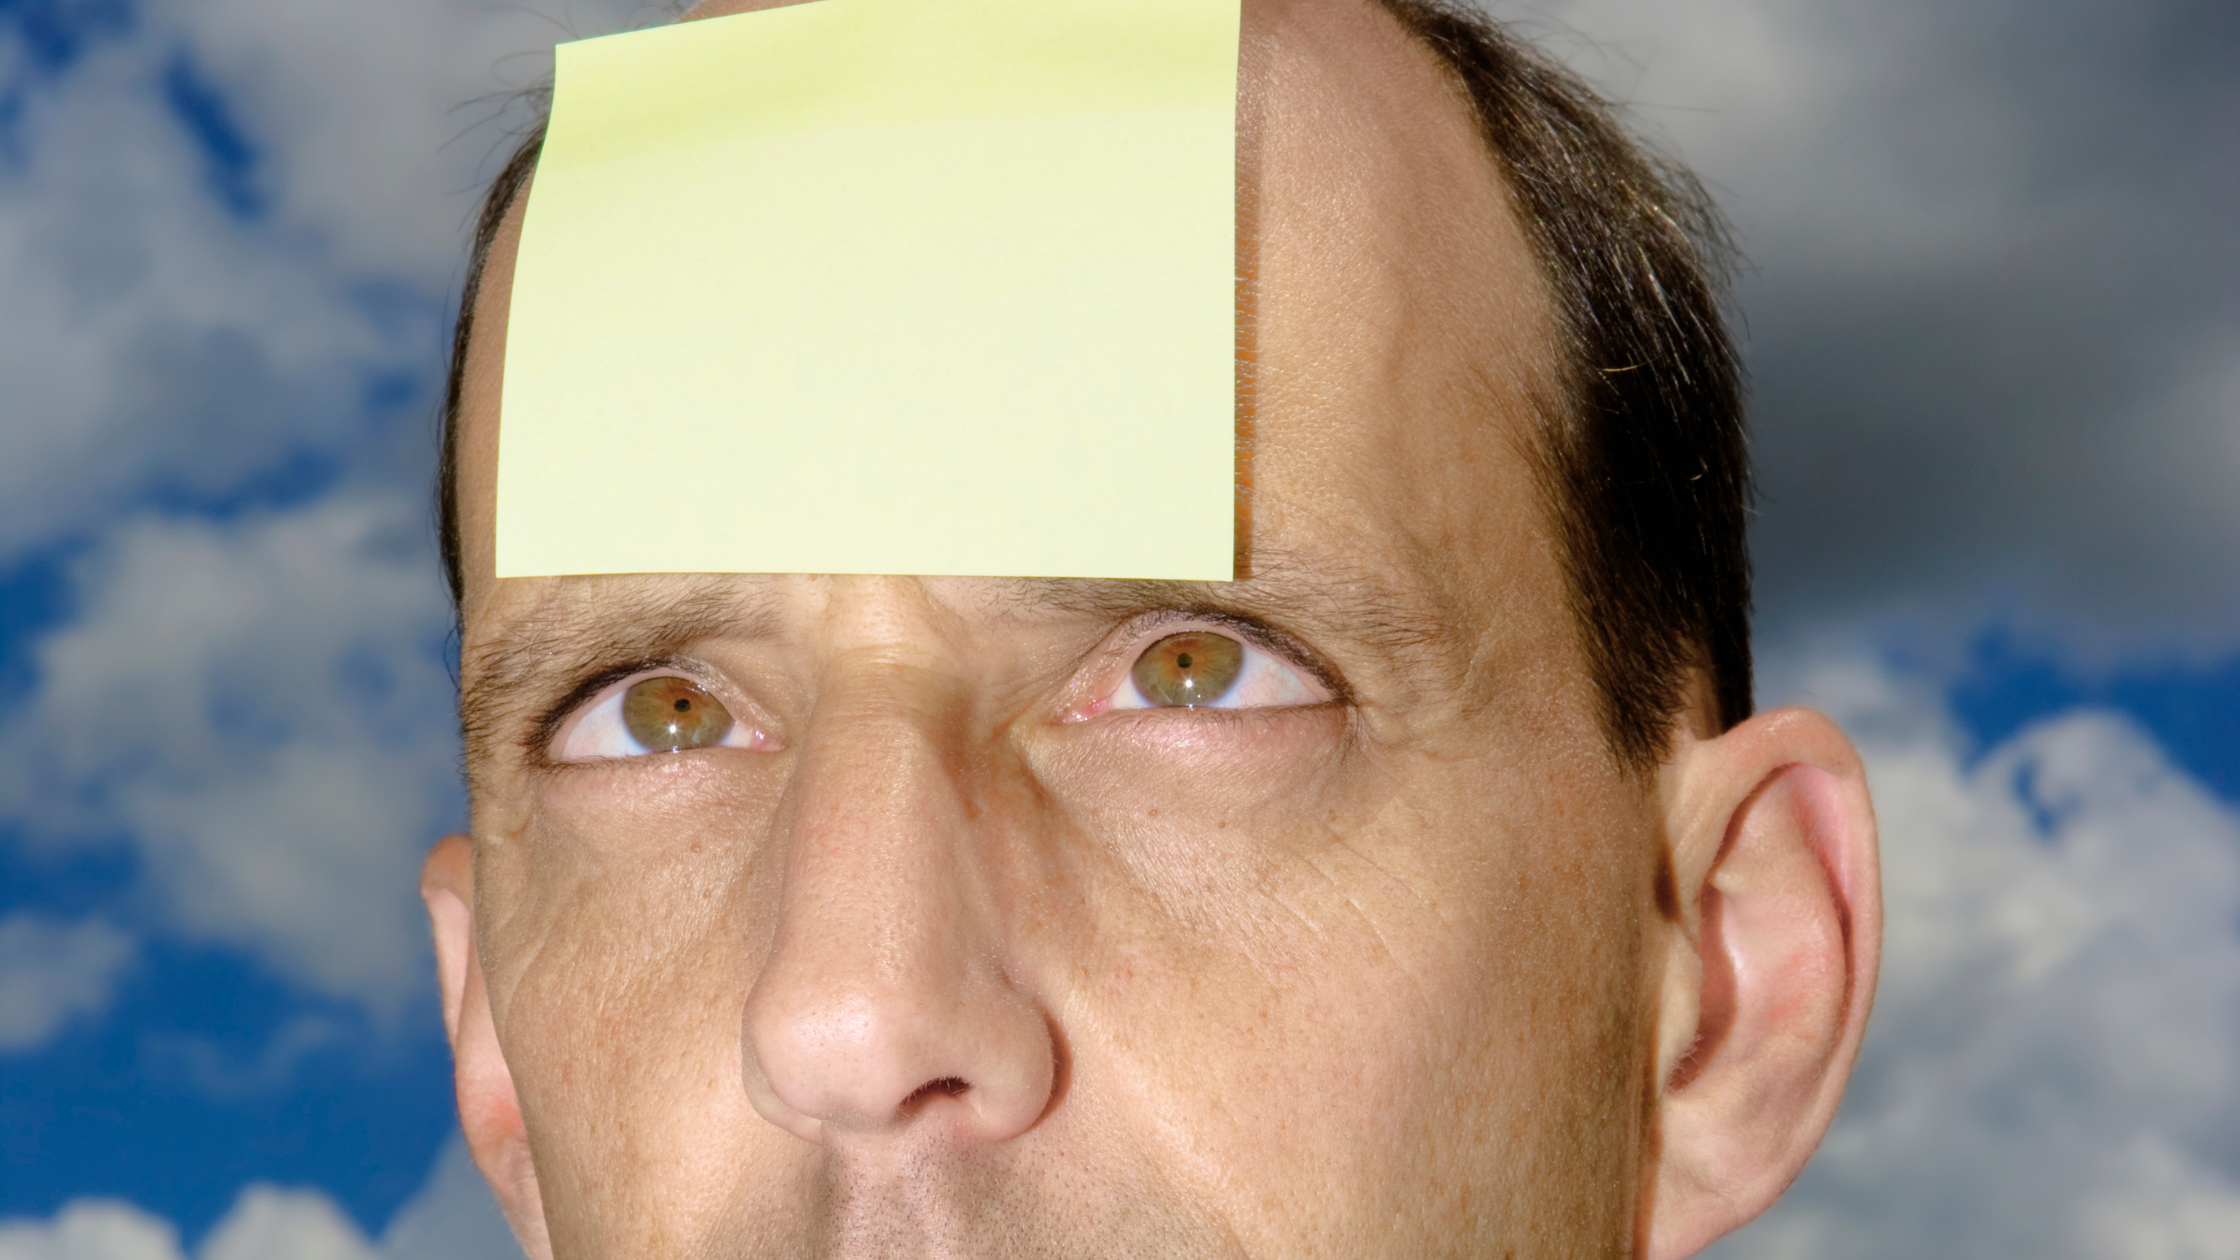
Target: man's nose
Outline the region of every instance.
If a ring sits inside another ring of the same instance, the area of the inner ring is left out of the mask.
[[[990,755],[971,746],[960,709],[938,681],[897,669],[822,699],[795,751],[798,759],[774,838],[785,854],[774,943],[746,1005],[744,1081],[761,1115],[805,1140],[830,1142],[837,1131],[876,1136],[936,1123],[967,1140],[1003,1141],[1030,1129],[1049,1104],[1055,1073],[1053,1033],[1042,1007],[1006,970],[1005,930],[991,901],[980,805]]]

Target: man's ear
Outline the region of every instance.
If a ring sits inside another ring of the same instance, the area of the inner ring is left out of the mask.
[[[486,991],[474,931],[474,872],[470,837],[453,834],[436,843],[422,867],[421,892],[431,920],[444,1019],[454,1055],[456,1094],[462,1129],[475,1164],[488,1181],[518,1240],[531,1257],[548,1260],[551,1250],[518,1096],[498,1041]]]
[[[1867,1022],[1879,956],[1881,913],[1876,831],[1863,768],[1852,745],[1828,719],[1809,710],[1785,709],[1760,715],[1712,739],[1687,739],[1660,779],[1673,879],[1657,1038],[1657,1133],[1644,1233],[1648,1260],[1679,1260],[1764,1211],[1801,1171],[1837,1110]]]

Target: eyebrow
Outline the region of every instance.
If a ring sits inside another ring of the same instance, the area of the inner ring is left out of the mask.
[[[1455,646],[1463,631],[1435,612],[1435,602],[1418,587],[1349,563],[1339,563],[1265,545],[1255,548],[1252,577],[1224,583],[1150,580],[1013,578],[1002,581],[1012,603],[1116,621],[1147,610],[1168,609],[1222,613],[1299,630],[1320,637],[1340,637],[1377,652],[1406,659]]]
[[[514,738],[533,748],[552,733],[544,728],[612,681],[643,668],[671,662],[688,643],[712,638],[767,639],[781,634],[784,595],[768,583],[735,583],[728,574],[660,575],[685,580],[681,587],[639,576],[564,578],[536,607],[507,621],[496,636],[462,656],[461,724],[471,770],[481,749]],[[1467,632],[1436,613],[1436,602],[1412,583],[1395,583],[1391,574],[1262,547],[1255,551],[1253,576],[1233,582],[1054,578],[994,578],[976,611],[991,620],[1042,619],[1057,613],[1113,623],[1158,610],[1208,614],[1261,626],[1284,638],[1339,639],[1391,659],[1398,668],[1432,669],[1453,663]],[[544,714],[542,722],[524,724],[525,708]],[[571,684],[565,695],[552,695],[561,679]]]
[[[563,579],[528,613],[509,619],[490,641],[462,653],[460,718],[470,773],[479,751],[518,727],[519,710],[540,704],[565,710],[605,684],[618,669],[627,672],[671,657],[686,644],[719,635],[762,639],[776,634],[780,624],[780,595],[766,587],[727,582],[722,575],[691,575],[680,588],[646,582],[641,575]],[[573,680],[573,690],[563,697],[544,698],[554,679]],[[622,594],[623,598],[601,598],[601,589]]]

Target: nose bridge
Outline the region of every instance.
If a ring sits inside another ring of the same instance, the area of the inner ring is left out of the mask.
[[[828,671],[800,744],[792,794],[799,810],[844,825],[883,805],[910,797],[955,798],[964,784],[954,782],[953,766],[972,739],[970,706],[961,681],[927,664],[902,662],[875,650],[860,650]]]
[[[923,982],[910,971],[955,966],[955,941],[976,912],[973,859],[965,832],[973,787],[956,772],[964,713],[924,671],[883,667],[823,697],[801,747],[785,818],[789,853],[782,934],[797,925],[837,951],[852,941],[876,966],[876,974],[858,977],[855,984]]]
[[[1053,1075],[1051,1036],[1039,1004],[1006,972],[1004,929],[988,897],[978,802],[989,759],[975,733],[969,693],[955,674],[868,650],[833,664],[795,748],[796,766],[778,822],[785,860],[773,944],[746,1004],[745,1069],[749,1095],[768,1119],[809,1140],[830,1141],[834,1133],[891,1134],[939,1115],[969,1136],[997,1141],[1028,1128],[1045,1108]]]

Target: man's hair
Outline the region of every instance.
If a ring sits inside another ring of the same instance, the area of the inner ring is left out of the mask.
[[[1750,488],[1742,415],[1742,373],[1719,308],[1732,251],[1723,222],[1691,173],[1642,149],[1596,91],[1495,23],[1448,0],[1376,0],[1414,36],[1436,53],[1463,90],[1520,210],[1525,232],[1554,296],[1563,375],[1560,406],[1539,440],[1537,473],[1561,541],[1571,606],[1599,697],[1601,723],[1617,761],[1636,772],[1658,765],[1697,671],[1710,681],[1719,730],[1751,713],[1750,578],[1745,519]],[[544,134],[541,123],[524,137],[488,191],[476,228],[455,331],[446,397],[438,501],[442,553],[455,605],[463,592],[456,494],[456,421],[475,302],[491,241],[534,170]]]

